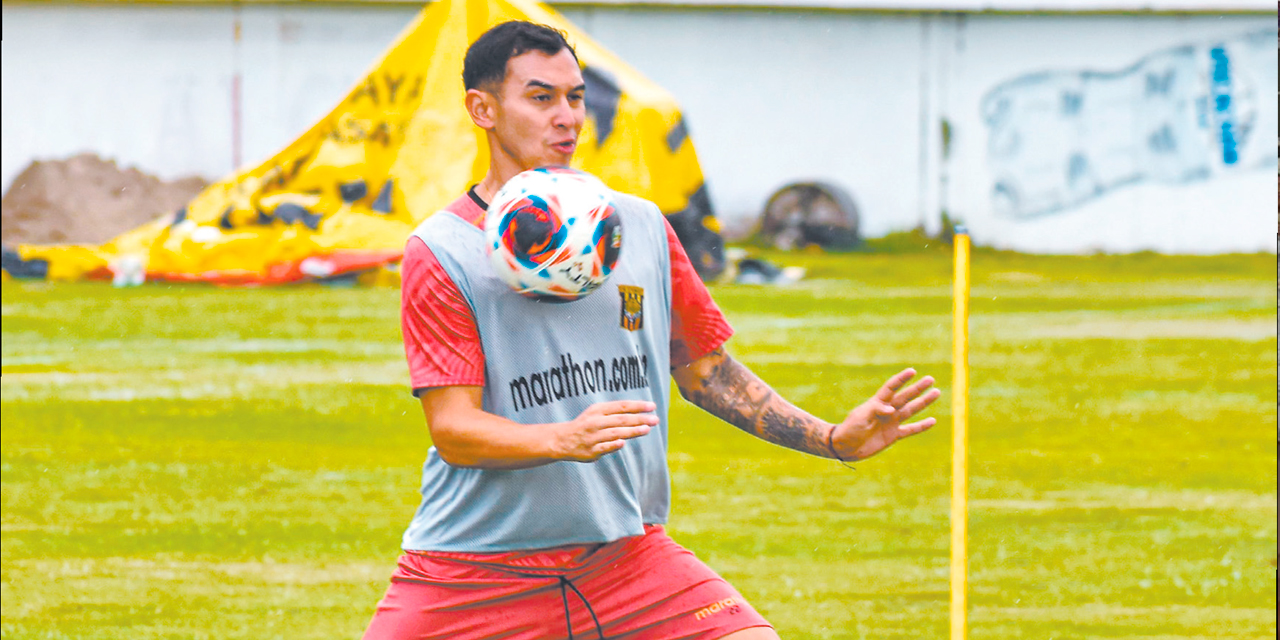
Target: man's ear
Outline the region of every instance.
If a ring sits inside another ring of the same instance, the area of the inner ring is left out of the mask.
[[[496,118],[497,99],[495,95],[481,89],[471,89],[466,91],[465,100],[465,105],[469,115],[475,125],[486,130],[491,129],[495,126]]]

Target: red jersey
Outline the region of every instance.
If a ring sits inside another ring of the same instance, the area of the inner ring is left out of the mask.
[[[427,388],[459,385],[483,386],[485,369],[480,337],[470,307],[429,248],[418,237],[409,237],[401,266],[402,288],[402,332],[414,395],[418,395]],[[732,334],[732,329],[697,274],[671,226],[664,218],[670,250],[672,293],[671,324],[671,367],[688,364],[721,346]],[[446,210],[477,226],[482,226],[487,205],[472,190],[447,206]]]

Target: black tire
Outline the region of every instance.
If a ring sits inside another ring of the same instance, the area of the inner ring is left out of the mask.
[[[860,242],[858,210],[851,196],[842,188],[829,182],[794,182],[783,187],[770,196],[761,219],[759,235],[762,240],[781,249],[796,249],[815,244],[825,249],[852,249]]]

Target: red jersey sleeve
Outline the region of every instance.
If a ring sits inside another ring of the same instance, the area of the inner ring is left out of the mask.
[[[693,267],[674,230],[664,216],[670,252],[672,291],[670,363],[672,368],[686,365],[720,347],[732,335],[733,330]]]
[[[484,359],[478,330],[470,307],[431,251],[419,237],[409,237],[401,265],[401,317],[402,333],[414,396],[418,396],[428,388],[459,385],[480,386],[484,384]]]

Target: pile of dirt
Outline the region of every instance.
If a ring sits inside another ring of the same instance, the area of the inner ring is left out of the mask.
[[[93,154],[81,154],[65,160],[33,162],[16,177],[0,203],[3,244],[100,244],[163,215],[171,214],[185,205],[209,183],[199,177],[185,177],[168,183],[134,168],[120,169],[113,160],[105,160]]]

